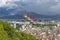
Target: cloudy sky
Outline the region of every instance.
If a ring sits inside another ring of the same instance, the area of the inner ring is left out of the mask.
[[[25,9],[29,11],[34,12],[40,14],[47,15],[51,15],[60,14],[60,0],[0,0],[0,8],[3,7],[1,8],[6,8],[7,10],[17,8],[18,10],[21,9]],[[1,9],[1,11],[2,11],[2,10]]]

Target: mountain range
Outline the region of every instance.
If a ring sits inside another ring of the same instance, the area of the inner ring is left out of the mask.
[[[50,16],[46,15],[42,15],[32,12],[30,12],[30,16],[31,15],[37,19],[51,19],[56,20],[54,19],[60,20],[60,15],[55,15],[51,16],[50,14]],[[6,14],[8,15],[4,14],[0,14],[2,16],[0,18],[3,19],[23,19],[24,17],[24,13],[22,12],[17,12],[19,13],[12,15],[10,15]]]
[[[20,9],[20,11],[15,9],[12,9],[6,10],[6,8],[0,8],[0,19],[23,19],[24,17],[24,10],[21,11]],[[56,20],[54,19],[60,20],[60,14],[54,15],[49,15],[51,16],[47,15],[43,15],[32,12],[29,12],[30,16],[31,15],[37,19],[51,19]]]

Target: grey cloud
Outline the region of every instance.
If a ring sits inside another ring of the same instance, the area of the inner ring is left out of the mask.
[[[14,3],[10,5],[13,5],[19,9],[21,7],[30,11],[35,12],[41,14],[45,14],[43,15],[47,14],[45,15],[57,14],[59,14],[60,12],[60,11],[57,10],[60,10],[60,0],[18,0],[20,1],[15,2],[17,1],[11,3]],[[13,8],[14,8],[14,7],[13,6]],[[49,14],[49,13],[50,13],[51,14]]]
[[[33,1],[29,3],[28,2],[26,3],[27,6],[23,6],[29,10],[35,11],[33,11],[40,14],[46,14],[47,15],[47,14],[50,15],[50,14],[59,14],[60,12],[58,12],[58,10],[60,10],[60,4],[57,3],[60,3],[60,0],[37,0],[37,1]],[[55,12],[57,12],[55,13]],[[49,14],[49,13],[51,13]],[[57,11],[56,11],[57,10]]]

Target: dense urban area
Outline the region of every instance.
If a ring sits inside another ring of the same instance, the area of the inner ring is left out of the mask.
[[[0,33],[1,39],[0,37],[1,40],[5,40],[6,38],[6,40],[10,39],[8,40],[60,40],[60,22],[58,21],[48,21],[36,22],[38,24],[31,23],[33,22],[29,22],[25,21],[27,22],[14,21],[4,21],[0,20],[0,26],[1,30],[0,28],[1,32],[0,30],[1,35]],[[3,38],[4,38],[4,39],[3,39]],[[7,38],[8,38],[8,39],[7,39]]]
[[[60,40],[60,21],[59,20],[51,20],[51,21],[36,21],[33,18],[30,18],[27,14],[24,16],[24,19],[22,19],[23,20],[19,19],[19,20],[13,20],[13,19],[12,20],[10,19],[9,20],[6,20],[6,19],[0,19],[0,40]],[[20,21],[21,20],[21,21]]]

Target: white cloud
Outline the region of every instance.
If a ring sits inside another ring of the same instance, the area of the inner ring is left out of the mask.
[[[13,3],[21,0],[0,0],[0,7],[5,7],[6,5],[6,7],[15,5],[15,3]]]

